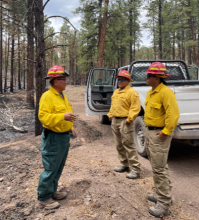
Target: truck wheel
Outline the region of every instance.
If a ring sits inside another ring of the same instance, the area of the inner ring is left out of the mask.
[[[109,124],[112,122],[109,121],[109,117],[106,115],[100,115],[99,118],[100,123],[103,124]]]
[[[147,155],[146,149],[145,146],[145,130],[144,117],[142,116],[138,116],[134,121],[134,141],[138,152],[141,156],[146,157]]]

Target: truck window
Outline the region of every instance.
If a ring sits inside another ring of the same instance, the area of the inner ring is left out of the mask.
[[[91,82],[92,85],[100,85],[98,86],[103,85],[103,86],[106,85],[113,85],[113,82],[114,70],[101,70],[95,69],[93,72]]]
[[[173,65],[168,65],[166,66],[167,72],[171,75],[165,80],[182,80],[187,79],[187,75],[186,74],[183,70],[181,66]],[[146,81],[146,73],[148,69],[149,66],[147,65],[145,66],[133,66],[131,73],[131,74],[133,81]]]

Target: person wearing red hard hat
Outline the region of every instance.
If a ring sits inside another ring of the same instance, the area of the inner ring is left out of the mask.
[[[58,181],[60,177],[64,167],[68,152],[70,144],[70,134],[77,135],[73,127],[73,123],[76,119],[76,117],[73,113],[72,107],[67,98],[63,92],[67,84],[67,76],[69,76],[68,72],[64,70],[61,66],[54,66],[49,69],[47,76],[45,78],[50,80],[51,87],[48,91],[43,94],[40,100],[39,108],[39,112],[38,116],[44,128],[42,134],[41,145],[42,163],[43,161],[44,170],[41,174],[39,180],[38,189],[37,187],[38,195],[39,205],[46,209],[51,209],[58,208],[60,205],[56,200],[64,199],[68,194],[65,192],[58,192],[57,189],[58,185]]]
[[[129,72],[123,69],[117,76],[118,82],[118,89],[113,93],[112,98],[110,111],[107,115],[112,122],[111,126],[118,153],[118,157],[120,161],[120,165],[113,170],[120,173],[125,172],[129,172],[125,177],[132,179],[136,179],[140,177],[141,167],[138,158],[138,154],[134,142],[133,126],[133,122],[139,113],[141,109],[140,103],[139,96],[135,90],[129,86],[129,82],[132,82],[131,76]]]
[[[146,128],[145,135],[145,145],[148,157],[152,167],[153,177],[155,188],[155,193],[147,195],[147,199],[157,204],[149,208],[149,213],[156,217],[165,216],[169,214],[169,208],[172,202],[171,192],[171,188],[172,188],[168,170],[167,160],[171,142],[172,138],[172,133],[178,123],[178,119],[180,115],[178,106],[174,92],[170,88],[165,85],[166,84],[164,80],[169,74],[168,74],[164,65],[160,62],[153,62],[149,67],[147,72],[146,83],[147,85],[153,87],[148,91],[145,103],[145,114],[144,119]]]

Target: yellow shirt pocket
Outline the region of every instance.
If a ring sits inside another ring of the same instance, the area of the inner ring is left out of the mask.
[[[162,108],[162,104],[160,103],[152,103],[151,101],[150,106],[150,113],[152,117],[156,118],[161,117],[163,113]]]
[[[56,108],[55,109],[56,113],[65,113],[66,111],[66,107],[63,105],[58,105],[54,107]]]

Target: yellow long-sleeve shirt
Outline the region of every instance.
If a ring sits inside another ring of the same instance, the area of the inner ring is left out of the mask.
[[[73,128],[73,123],[69,121],[64,120],[64,113],[73,113],[73,109],[65,95],[62,93],[64,97],[64,100],[62,97],[53,87],[50,87],[50,89],[42,95],[39,105],[39,119],[44,127],[48,129],[58,133],[62,133],[68,131]]]
[[[121,90],[119,89],[115,90],[111,98],[111,107],[109,112],[107,115],[109,118],[113,116],[114,117],[127,117],[127,122],[132,123],[139,113],[141,109],[140,103],[139,96],[135,90],[128,85],[123,89]]]
[[[178,105],[175,95],[172,90],[168,87],[162,83],[158,85],[154,91],[152,89],[148,91],[145,103],[145,126],[158,127],[163,127],[165,128],[161,131],[166,135],[170,135],[177,125],[179,116],[180,116]]]

